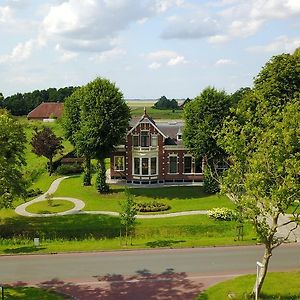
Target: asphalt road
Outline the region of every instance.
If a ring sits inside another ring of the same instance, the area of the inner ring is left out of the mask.
[[[110,274],[116,274],[124,276],[134,275],[144,270],[148,272],[157,274],[172,270],[175,272],[184,272],[187,274],[213,275],[224,274],[231,275],[250,272],[255,273],[256,261],[261,259],[263,252],[263,248],[259,246],[247,246],[243,247],[222,247],[210,248],[154,250],[81,253],[42,255],[6,256],[0,256],[0,282],[14,282],[18,281],[27,282],[39,282],[57,278],[74,282],[79,281],[87,281],[94,280],[95,277]],[[290,244],[284,245],[274,251],[274,255],[271,259],[270,270],[289,270],[296,269],[300,270],[300,244]]]

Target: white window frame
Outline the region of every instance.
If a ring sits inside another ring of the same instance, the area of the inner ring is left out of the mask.
[[[132,172],[133,176],[142,176],[140,177],[158,176],[158,156],[134,156],[132,159]],[[148,174],[142,174],[142,160],[143,158],[147,158],[148,160]],[[155,174],[151,174],[151,158],[156,158],[156,172]],[[134,160],[135,158],[139,159],[139,167],[140,173],[138,174],[135,173],[134,166]]]
[[[140,145],[140,139],[138,134],[133,134],[132,137],[132,146],[135,147],[139,147]],[[134,145],[134,137],[137,137],[138,143],[138,145],[136,145],[138,146]]]
[[[158,145],[158,135],[156,134],[151,134],[151,146],[153,147],[157,147]],[[156,145],[153,145],[153,139],[157,140],[156,141]]]
[[[126,171],[125,170],[125,157],[123,156],[114,156],[114,170],[120,172]],[[122,164],[122,169],[117,169],[117,164],[116,166],[117,159],[120,159],[121,158],[123,163]]]
[[[201,165],[202,172],[198,173],[200,172],[196,173],[196,160],[193,156],[193,170],[195,175],[201,175],[203,174],[204,166],[204,161],[202,156]]]

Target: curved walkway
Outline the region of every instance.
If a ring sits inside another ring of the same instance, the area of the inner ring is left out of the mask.
[[[46,200],[46,194],[54,194],[62,180],[70,177],[71,176],[66,176],[57,179],[53,181],[49,188],[47,192],[32,200],[22,204],[15,208],[15,212],[21,216],[32,217],[42,217],[61,216],[75,214],[101,214],[113,216],[119,216],[119,212],[107,211],[85,211],[81,210],[85,207],[85,203],[82,200],[74,198],[66,197],[54,197],[51,199],[58,200],[66,200],[74,203],[75,207],[67,211],[56,213],[39,214],[35,213],[30,213],[25,209],[31,204]],[[164,218],[180,216],[197,215],[203,215],[207,214],[207,210],[198,210],[196,211],[174,212],[175,213],[159,214],[137,215],[136,214],[136,218],[141,219],[160,218]]]

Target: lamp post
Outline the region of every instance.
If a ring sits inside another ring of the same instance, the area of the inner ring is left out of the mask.
[[[259,273],[260,269],[264,267],[264,266],[261,262],[257,261],[256,264],[257,273],[256,276],[256,285],[255,296],[255,300],[259,299],[258,298],[258,283]]]

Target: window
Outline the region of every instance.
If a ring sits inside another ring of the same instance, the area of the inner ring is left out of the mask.
[[[157,174],[157,159],[156,157],[152,157],[151,160],[151,175],[153,175]]]
[[[153,147],[157,147],[157,142],[158,138],[157,140],[157,135],[152,135],[151,138],[151,146]]]
[[[181,134],[177,134],[177,139],[178,141],[182,140],[182,135]]]
[[[169,173],[173,174],[176,173],[177,173],[177,156],[170,156],[169,159]]]
[[[148,175],[149,173],[149,159],[147,158],[142,158],[142,175]]]
[[[185,156],[184,159],[184,173],[192,173],[192,157],[190,156]]]
[[[115,156],[114,159],[114,170],[117,171],[123,171],[125,170],[124,157],[125,156]]]
[[[195,159],[195,173],[203,173],[202,164],[202,158],[198,159]]]
[[[149,131],[141,131],[141,147],[149,147]]]
[[[140,158],[134,158],[134,174],[139,175],[140,173]]]
[[[139,145],[139,136],[137,135],[133,135],[132,137],[133,141],[133,145],[134,147],[138,147]]]

